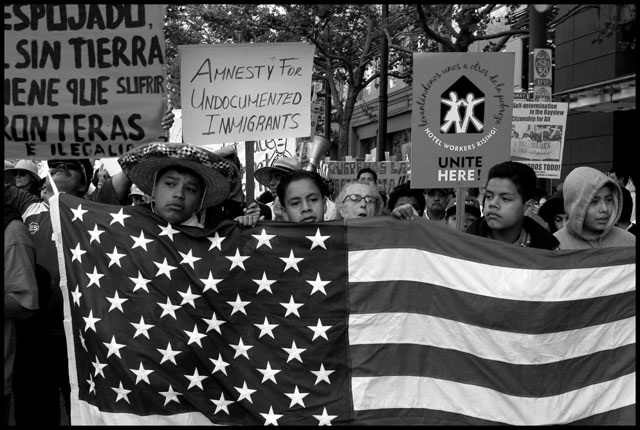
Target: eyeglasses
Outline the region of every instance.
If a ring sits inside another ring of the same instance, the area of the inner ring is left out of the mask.
[[[86,183],[87,181],[86,174],[83,167],[79,164],[74,162],[61,160],[59,161],[52,161],[48,163],[49,165],[50,171],[65,171],[68,175],[70,170],[78,171],[83,177]]]
[[[13,172],[13,174],[14,177],[21,176],[27,176],[28,174],[26,172],[22,171],[17,171]]]
[[[343,201],[343,203],[348,199],[354,202],[359,202],[364,199],[365,203],[377,203],[378,199],[376,197],[368,195],[364,197],[358,194],[349,194],[351,195],[347,195]]]

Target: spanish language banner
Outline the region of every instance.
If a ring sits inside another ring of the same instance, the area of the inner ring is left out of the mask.
[[[304,137],[311,135],[311,80],[315,47],[307,43],[257,43],[250,44],[190,45],[180,46],[181,64],[181,104],[183,112],[183,136],[185,142],[202,145],[294,137]]]
[[[164,64],[165,43],[163,33],[164,7],[160,5],[134,4],[16,4],[4,6],[4,71],[5,121],[4,146],[6,159],[89,158],[117,157],[143,143],[157,140],[162,135],[161,120],[166,104]]]
[[[52,199],[52,223],[59,257],[72,390],[71,424],[170,424],[317,425],[321,424],[418,425],[472,425],[635,424],[636,382],[635,247],[569,251],[550,251],[517,247],[438,226],[427,220],[406,221],[380,217],[309,224],[265,222],[243,230],[230,221],[214,231],[171,225],[142,207],[108,206],[62,194]]]

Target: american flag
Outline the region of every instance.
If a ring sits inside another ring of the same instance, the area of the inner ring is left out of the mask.
[[[573,423],[577,424],[635,424],[635,248],[618,248],[578,251],[553,251],[519,248],[445,228],[425,220],[403,221],[383,217],[300,225],[268,221],[244,230],[229,222],[213,232],[169,224],[143,208],[102,205],[64,194],[52,199],[51,213],[60,262],[72,388],[72,424],[225,424],[330,425],[363,424],[467,425],[482,424],[540,425]]]

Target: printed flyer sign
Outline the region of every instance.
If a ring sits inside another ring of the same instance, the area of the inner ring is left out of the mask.
[[[509,159],[513,91],[514,53],[414,53],[413,107],[412,112],[412,187],[423,188],[477,187],[486,185],[486,174],[493,165]]]
[[[533,168],[539,178],[559,179],[561,175],[561,169],[568,107],[568,103],[556,103],[514,100],[512,127],[511,148],[511,159],[528,165]]]
[[[181,88],[183,116],[183,133],[185,141],[195,144],[207,144],[309,136],[311,132],[310,126],[311,80],[315,47],[307,43],[265,43],[261,44],[196,45],[180,46],[181,60]]]
[[[394,187],[407,181],[408,177],[409,163],[405,161],[383,161],[379,162],[357,161],[326,161],[322,160],[320,164],[320,173],[324,176],[332,180],[335,186],[336,193],[339,192],[346,183],[355,182],[357,179],[357,172],[361,169],[367,167],[373,169],[377,174],[377,179],[378,189],[385,192],[388,195]]]
[[[5,127],[4,140],[5,158],[15,159],[86,158],[117,157],[144,143],[157,140],[163,133],[161,121],[166,105],[164,62],[165,44],[163,30],[165,8],[161,5],[143,4],[13,4],[4,7],[5,101]]]

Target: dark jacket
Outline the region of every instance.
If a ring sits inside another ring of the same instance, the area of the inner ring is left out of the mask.
[[[533,248],[553,250],[558,249],[559,245],[559,241],[548,231],[538,223],[529,217],[525,217],[523,221],[523,226],[525,230],[529,235],[531,240],[529,247]],[[491,229],[487,224],[484,217],[482,217],[474,222],[467,228],[466,232],[477,236],[488,237]]]

